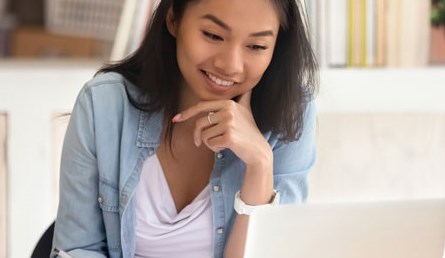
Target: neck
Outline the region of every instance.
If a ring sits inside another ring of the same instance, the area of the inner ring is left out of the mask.
[[[183,111],[197,104],[200,100],[192,91],[189,86],[186,85],[186,82],[182,81],[179,91],[179,97],[178,101],[179,101],[178,106],[179,112]]]
[[[171,139],[169,136],[165,137],[167,132],[166,130],[168,121],[166,120],[164,123],[163,132],[161,142],[162,149],[169,152],[171,154],[181,155],[185,154],[190,153],[190,151],[198,153],[212,153],[204,144],[198,147],[195,146],[194,141],[194,136],[195,122],[197,118],[192,118],[184,122],[178,123],[175,124],[173,130]],[[169,144],[171,140],[171,145]]]
[[[177,144],[184,144],[184,142],[190,142],[194,145],[193,141],[194,131],[196,123],[196,120],[203,116],[200,114],[192,117],[185,121],[174,124],[174,128],[173,133],[171,140],[173,146]],[[185,82],[182,82],[179,92],[178,107],[178,112],[181,112],[197,104],[200,100],[196,96],[190,89],[190,88],[185,85]],[[170,123],[171,116],[164,121],[163,132],[163,136],[165,136],[168,123]],[[174,116],[175,114],[171,114]],[[169,139],[169,137],[166,138]]]

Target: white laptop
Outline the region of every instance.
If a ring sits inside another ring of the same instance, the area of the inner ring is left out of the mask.
[[[263,207],[257,210],[250,216],[245,251],[245,258],[445,258],[444,252],[445,240],[445,199],[431,200],[397,201],[358,203],[327,203]]]

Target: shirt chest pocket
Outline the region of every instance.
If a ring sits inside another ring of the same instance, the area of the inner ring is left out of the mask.
[[[106,238],[109,253],[117,253],[117,254],[121,252],[120,229],[119,203],[119,190],[115,187],[112,186],[105,181],[100,180],[98,202],[102,211],[103,220],[105,228],[107,239]]]

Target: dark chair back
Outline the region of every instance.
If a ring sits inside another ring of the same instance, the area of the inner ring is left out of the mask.
[[[31,256],[31,258],[47,258],[49,257],[51,252],[52,244],[54,229],[55,222],[53,222],[44,233],[38,242]]]

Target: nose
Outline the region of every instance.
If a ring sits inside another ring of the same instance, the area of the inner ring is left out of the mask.
[[[244,64],[243,60],[242,51],[239,47],[233,46],[228,45],[228,46],[218,53],[214,60],[214,65],[219,71],[221,73],[225,75],[232,76],[238,74],[242,72],[244,68]]]

